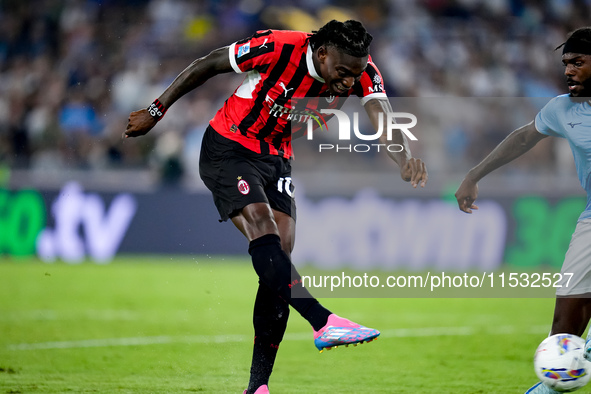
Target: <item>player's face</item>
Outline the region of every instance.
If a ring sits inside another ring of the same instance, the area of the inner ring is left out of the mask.
[[[564,53],[562,57],[562,61],[565,67],[565,74],[570,95],[574,97],[591,97],[591,56],[583,54],[573,53]]]
[[[368,57],[356,57],[343,53],[332,47],[320,47],[318,51],[318,57],[320,69],[320,74],[325,81],[329,88],[330,93],[334,95],[339,95],[344,93],[351,89],[355,83],[360,79],[367,66]]]

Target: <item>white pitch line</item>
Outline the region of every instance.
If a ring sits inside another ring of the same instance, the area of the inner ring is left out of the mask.
[[[59,341],[32,343],[11,344],[7,346],[7,350],[19,351],[28,350],[67,349],[101,347],[140,346],[179,343],[197,343],[201,344],[218,343],[231,343],[252,341],[252,336],[242,335],[195,335],[193,336],[155,336],[137,337],[94,339],[71,341]],[[513,326],[502,326],[482,331],[482,328],[468,326],[458,327],[405,328],[382,330],[380,339],[399,338],[454,336],[489,335],[508,335],[518,333],[529,333],[533,334],[549,332],[549,325],[542,326],[532,326],[524,330]],[[312,332],[309,333],[287,333],[284,339],[289,341],[312,340]]]
[[[130,346],[139,346],[176,343],[222,343],[241,342],[247,340],[247,336],[241,335],[197,335],[195,336],[154,336],[138,337],[116,338],[95,339],[71,341],[58,341],[35,343],[12,344],[7,346],[7,350],[27,350],[50,349],[86,348],[95,347]]]

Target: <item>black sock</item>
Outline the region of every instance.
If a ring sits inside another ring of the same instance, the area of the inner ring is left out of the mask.
[[[253,320],[255,335],[252,362],[250,372],[250,379],[247,393],[254,393],[260,386],[268,384],[280,343],[285,332],[289,315],[289,305],[274,292],[264,284],[260,283],[255,302]]]
[[[325,325],[331,312],[322,306],[302,285],[301,277],[285,252],[281,249],[280,238],[274,234],[267,234],[250,242],[249,247],[249,252],[252,257],[253,266],[261,281],[277,294],[303,316],[312,326],[317,331]]]

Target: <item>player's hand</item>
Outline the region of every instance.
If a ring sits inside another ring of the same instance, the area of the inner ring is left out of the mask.
[[[411,185],[415,188],[420,184],[421,188],[425,186],[428,179],[428,175],[425,163],[420,159],[414,158],[410,158],[401,168],[401,176],[403,180],[407,182],[411,182]]]
[[[478,187],[477,183],[469,179],[465,178],[457,190],[455,194],[460,210],[467,213],[471,214],[473,210],[478,210],[478,206],[474,204],[474,202],[478,195]]]
[[[123,135],[124,138],[134,137],[141,136],[146,134],[155,126],[157,122],[155,118],[149,113],[147,109],[143,109],[141,110],[135,111],[130,114],[126,130]]]

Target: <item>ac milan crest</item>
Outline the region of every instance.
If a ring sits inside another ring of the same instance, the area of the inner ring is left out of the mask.
[[[244,195],[247,195],[250,191],[250,187],[248,183],[240,177],[238,177],[239,182],[238,182],[237,186],[240,193]]]

